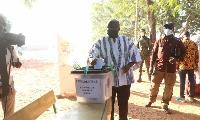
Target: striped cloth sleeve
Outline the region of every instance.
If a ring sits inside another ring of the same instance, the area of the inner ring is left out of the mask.
[[[92,47],[89,51],[89,58],[95,58],[93,59],[98,58],[100,57],[101,46],[100,48],[101,44],[101,40],[99,40],[95,43],[94,43]]]
[[[130,56],[129,62],[141,62],[142,61],[141,58],[140,54],[138,49],[130,39],[129,42],[129,48],[128,46],[129,50],[129,58]]]

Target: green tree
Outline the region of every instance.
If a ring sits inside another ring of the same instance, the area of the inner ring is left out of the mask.
[[[200,10],[198,6],[200,5],[200,1],[198,0],[166,0],[168,1],[164,1],[154,2],[154,3],[153,7],[155,12],[157,24],[157,30],[159,30],[159,32],[163,31],[163,27],[161,27],[166,21],[173,22],[175,26],[175,32],[177,33],[181,33],[187,30],[194,34],[200,29],[200,23],[199,25],[200,20],[196,18],[200,17]],[[183,24],[184,23],[187,25],[183,26]]]
[[[119,34],[124,35],[128,37],[133,40],[134,40],[136,16],[135,17],[136,11],[136,2],[138,2],[138,21],[139,21],[137,30],[139,31],[139,29],[146,29],[148,33],[149,30],[147,29],[149,28],[148,23],[147,16],[148,18],[146,4],[146,0],[137,1],[129,0],[120,0],[122,1],[116,0],[102,0],[101,3],[94,3],[92,7],[93,10],[92,15],[92,22],[93,32],[92,30],[93,35],[92,40],[95,40],[101,37],[102,36],[106,35],[106,30],[107,22],[112,19],[115,18],[120,21],[120,25],[121,29]]]
[[[124,35],[130,38],[130,39],[134,39],[135,13],[135,6],[136,8],[134,1],[130,0],[123,0],[119,5],[119,1],[117,0],[103,0],[99,3],[94,3],[92,6],[93,11],[92,12],[92,34],[93,32],[92,40],[96,40],[101,37],[107,35],[106,32],[107,23],[112,19],[116,19],[120,21],[120,29],[121,29],[119,34]]]
[[[29,8],[32,8],[34,3],[37,1],[35,0],[25,0],[23,1],[25,6]]]
[[[200,19],[198,19],[200,16],[200,1],[198,0],[164,0],[166,1],[158,0],[142,0],[138,1],[138,7],[139,17],[138,15],[139,24],[137,29],[143,28],[147,30],[147,32],[149,31],[150,36],[153,41],[156,40],[156,33],[158,33],[162,34],[163,30],[163,25],[167,22],[173,22],[175,26],[175,31],[176,33],[180,33],[183,31],[188,30],[192,33],[195,34],[196,31],[199,31],[200,27]],[[93,20],[93,31],[94,35],[92,40],[94,40],[104,35],[106,35],[106,25],[109,20],[113,18],[115,18],[119,20],[121,24],[121,29],[120,34],[125,35],[130,38],[133,39],[135,26],[134,27],[136,18],[135,13],[136,8],[135,3],[138,0],[132,1],[134,0],[102,0],[101,3],[95,3],[93,7],[92,22]],[[187,25],[183,26],[183,24],[184,23]],[[184,15],[181,13],[185,13]]]
[[[6,23],[6,27],[5,27],[8,32],[10,32],[12,25],[11,23],[4,14],[0,13],[0,17],[1,15],[4,19]]]
[[[106,26],[108,21],[112,18],[112,14],[114,13],[112,9],[113,8],[108,7],[108,5],[105,5],[103,0],[102,2],[101,0],[101,3],[94,3],[92,6],[93,10],[92,15],[92,20],[91,18],[92,24],[92,35],[93,33],[92,39],[95,40],[105,35],[106,35]]]
[[[183,31],[189,30],[192,34],[195,34],[197,30],[198,32],[200,29],[200,19],[198,19],[200,16],[200,10],[199,5],[200,7],[200,1],[198,0],[182,0],[181,4],[182,4],[181,8],[182,6],[181,10],[185,12],[185,14],[186,15],[182,16],[183,21],[186,22],[186,26],[184,30],[183,28]]]

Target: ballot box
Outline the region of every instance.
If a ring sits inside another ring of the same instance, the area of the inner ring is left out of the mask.
[[[114,83],[113,74],[113,73],[110,69],[110,67],[102,67],[102,69],[94,69],[91,65],[86,73],[85,68],[85,67],[75,70],[71,71],[71,74],[73,74],[75,83],[77,100],[78,102],[87,103],[105,103],[106,100],[111,96],[112,96],[112,87]]]

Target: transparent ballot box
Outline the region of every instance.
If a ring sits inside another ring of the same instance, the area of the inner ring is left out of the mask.
[[[113,73],[110,69],[110,67],[102,67],[102,69],[95,69],[91,66],[90,66],[87,72],[88,73],[84,72],[85,68],[83,66],[83,68],[71,71],[71,74],[73,74],[75,81],[76,90],[77,100],[78,102],[87,103],[105,103],[106,100],[111,96],[112,96],[112,88],[114,80],[113,79]]]

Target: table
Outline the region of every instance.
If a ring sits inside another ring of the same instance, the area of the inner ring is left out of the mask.
[[[61,112],[57,114],[55,119],[52,120],[110,120],[110,117],[112,108],[112,104],[111,97],[104,103],[80,103],[76,102],[70,109],[64,112]]]

